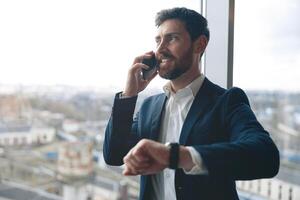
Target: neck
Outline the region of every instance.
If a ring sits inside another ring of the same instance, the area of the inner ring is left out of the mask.
[[[192,66],[191,68],[179,77],[173,80],[171,80],[171,83],[172,89],[175,93],[179,90],[185,87],[191,83],[194,80],[198,77],[199,77],[201,73],[199,67],[198,63],[197,65]]]

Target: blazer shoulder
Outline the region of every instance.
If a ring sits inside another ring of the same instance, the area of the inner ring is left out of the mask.
[[[226,89],[216,84],[215,84],[206,78],[203,85],[203,86],[204,87],[199,90],[204,92],[201,94],[204,94],[212,100],[212,102],[220,102],[223,104],[233,104],[244,103],[249,105],[249,101],[246,94],[241,88],[237,87],[233,87],[229,89]]]
[[[233,87],[231,88],[226,91],[225,98],[226,98],[228,103],[231,104],[244,103],[248,105],[250,105],[248,98],[245,92],[241,88],[235,87]]]

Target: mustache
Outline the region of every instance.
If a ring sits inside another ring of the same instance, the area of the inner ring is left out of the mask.
[[[157,60],[161,61],[162,59],[167,58],[171,58],[175,57],[171,54],[166,52],[164,52],[160,53],[157,57]]]

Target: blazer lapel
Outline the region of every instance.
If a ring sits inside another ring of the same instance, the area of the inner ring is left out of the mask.
[[[185,145],[186,141],[191,130],[193,126],[197,120],[200,116],[200,115],[204,114],[205,109],[210,102],[209,94],[208,93],[210,89],[209,87],[210,83],[210,82],[206,77],[205,79],[202,86],[199,90],[189,111],[183,125],[180,136],[179,142],[181,145]]]
[[[151,128],[151,134],[150,139],[156,140],[157,142],[159,135],[160,127],[161,123],[161,119],[163,111],[163,110],[167,97],[163,94],[159,96],[158,97],[154,107],[153,108]]]

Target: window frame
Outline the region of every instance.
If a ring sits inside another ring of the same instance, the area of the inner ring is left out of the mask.
[[[231,88],[233,84],[233,58],[234,36],[234,0],[226,0],[222,1],[216,0],[200,0],[200,9],[202,14],[207,18],[210,31],[210,40],[207,47],[206,51],[201,62],[201,66],[203,66],[203,73],[211,80],[217,84],[225,88]]]

